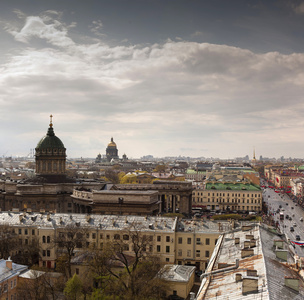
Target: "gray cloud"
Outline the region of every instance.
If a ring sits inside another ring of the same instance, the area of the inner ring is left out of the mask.
[[[55,132],[60,136],[68,149],[69,156],[93,156],[103,151],[108,141],[113,135],[120,151],[134,157],[150,154],[157,156],[176,155],[230,157],[245,155],[255,145],[257,150],[269,151],[269,144],[279,145],[279,139],[286,150],[286,140],[298,143],[303,126],[302,115],[303,109],[302,100],[304,81],[304,53],[285,55],[275,52],[257,54],[249,50],[225,45],[169,40],[162,43],[147,45],[113,45],[104,41],[81,44],[70,38],[69,30],[76,27],[63,23],[59,12],[49,10],[47,17],[29,16],[19,28],[8,26],[7,30],[22,46],[8,56],[6,62],[1,65],[0,91],[2,139],[8,142],[2,150],[9,148],[21,154],[34,147],[46,130],[50,112],[54,115]],[[45,46],[38,46],[32,42],[34,38],[46,42]],[[102,33],[102,21],[96,21],[94,28]],[[290,149],[292,156],[300,156],[300,149]]]

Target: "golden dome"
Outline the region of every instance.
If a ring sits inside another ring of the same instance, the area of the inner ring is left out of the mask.
[[[108,145],[108,147],[117,147],[116,143],[113,141],[113,137],[112,136],[111,141]]]

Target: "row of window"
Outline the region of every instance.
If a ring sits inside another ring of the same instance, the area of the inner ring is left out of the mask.
[[[195,256],[197,257],[201,257],[201,252],[200,250],[196,250]],[[182,249],[178,249],[178,255],[179,257],[183,256],[183,254]],[[191,257],[191,250],[186,250],[187,254],[186,257]],[[210,251],[206,250],[205,251],[205,257],[209,257],[210,255]]]
[[[196,244],[199,245],[203,243],[201,240],[201,238],[196,238]],[[183,237],[178,237],[178,244],[183,244]],[[210,245],[210,238],[205,238],[205,245]],[[192,239],[193,238],[189,237],[187,239],[187,244],[191,244],[192,243]],[[217,239],[215,239],[215,244],[217,243]]]
[[[233,194],[227,193],[227,197],[239,197],[243,198],[246,197],[246,194],[242,194],[232,193]],[[213,197],[225,197],[225,193],[212,193],[212,198]],[[260,198],[261,196],[261,194],[247,194],[247,197],[256,198]],[[196,196],[203,196],[203,192],[194,192],[193,194],[194,198]],[[208,197],[210,197],[211,195],[211,193],[208,193]]]

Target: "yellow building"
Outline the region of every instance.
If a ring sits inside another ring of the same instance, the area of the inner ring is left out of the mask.
[[[196,266],[197,269],[204,270],[215,246],[217,238],[223,231],[231,229],[229,222],[206,222],[191,220],[179,220],[175,218],[151,216],[126,216],[104,215],[68,214],[56,214],[5,212],[1,212],[0,225],[9,225],[13,230],[19,241],[20,247],[24,246],[28,246],[38,241],[40,249],[39,265],[51,268],[56,266],[57,258],[65,251],[60,246],[60,237],[71,234],[68,231],[72,229],[81,233],[85,236],[80,245],[76,247],[75,252],[79,253],[91,246],[102,248],[106,242],[118,240],[124,240],[128,243],[128,231],[133,230],[139,230],[140,234],[150,241],[149,247],[146,251],[154,255],[159,256],[161,262],[169,264],[189,265]],[[125,254],[132,255],[131,243],[132,243],[130,238],[130,247],[126,247]]]
[[[193,200],[192,204],[195,206],[199,206],[205,209],[211,210],[234,211],[249,211],[260,212],[262,209],[262,191],[260,187],[252,184],[248,182],[246,183],[236,182],[223,182],[211,181],[205,184],[204,188],[200,189],[193,190],[192,198]]]

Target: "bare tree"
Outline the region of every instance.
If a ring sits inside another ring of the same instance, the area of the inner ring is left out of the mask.
[[[17,263],[26,265],[31,266],[35,265],[39,263],[39,260],[40,246],[38,237],[32,237],[32,239],[19,240],[19,243],[18,243],[16,248],[14,249],[18,251],[13,256],[12,254],[12,259]]]
[[[54,239],[54,243],[56,247],[58,255],[58,261],[59,265],[62,269],[63,272],[66,267],[68,278],[72,277],[71,266],[71,262],[72,258],[75,254],[75,249],[81,249],[83,250],[86,246],[86,236],[87,230],[81,227],[76,224],[71,224],[59,229],[58,230],[57,234]]]
[[[158,257],[152,256],[153,239],[153,235],[148,235],[142,230],[138,224],[131,224],[129,228],[120,234],[114,235],[114,240],[105,244],[102,249],[93,249],[90,261],[90,269],[95,275],[95,279],[101,291],[104,295],[116,295],[124,299],[162,299],[163,295],[165,291],[166,285],[157,274],[160,270],[162,266]]]
[[[6,224],[2,224],[4,225],[0,225],[0,254],[1,258],[6,259],[11,255],[12,251],[13,251],[17,250],[18,244],[18,240],[17,235],[12,228],[12,227]]]

